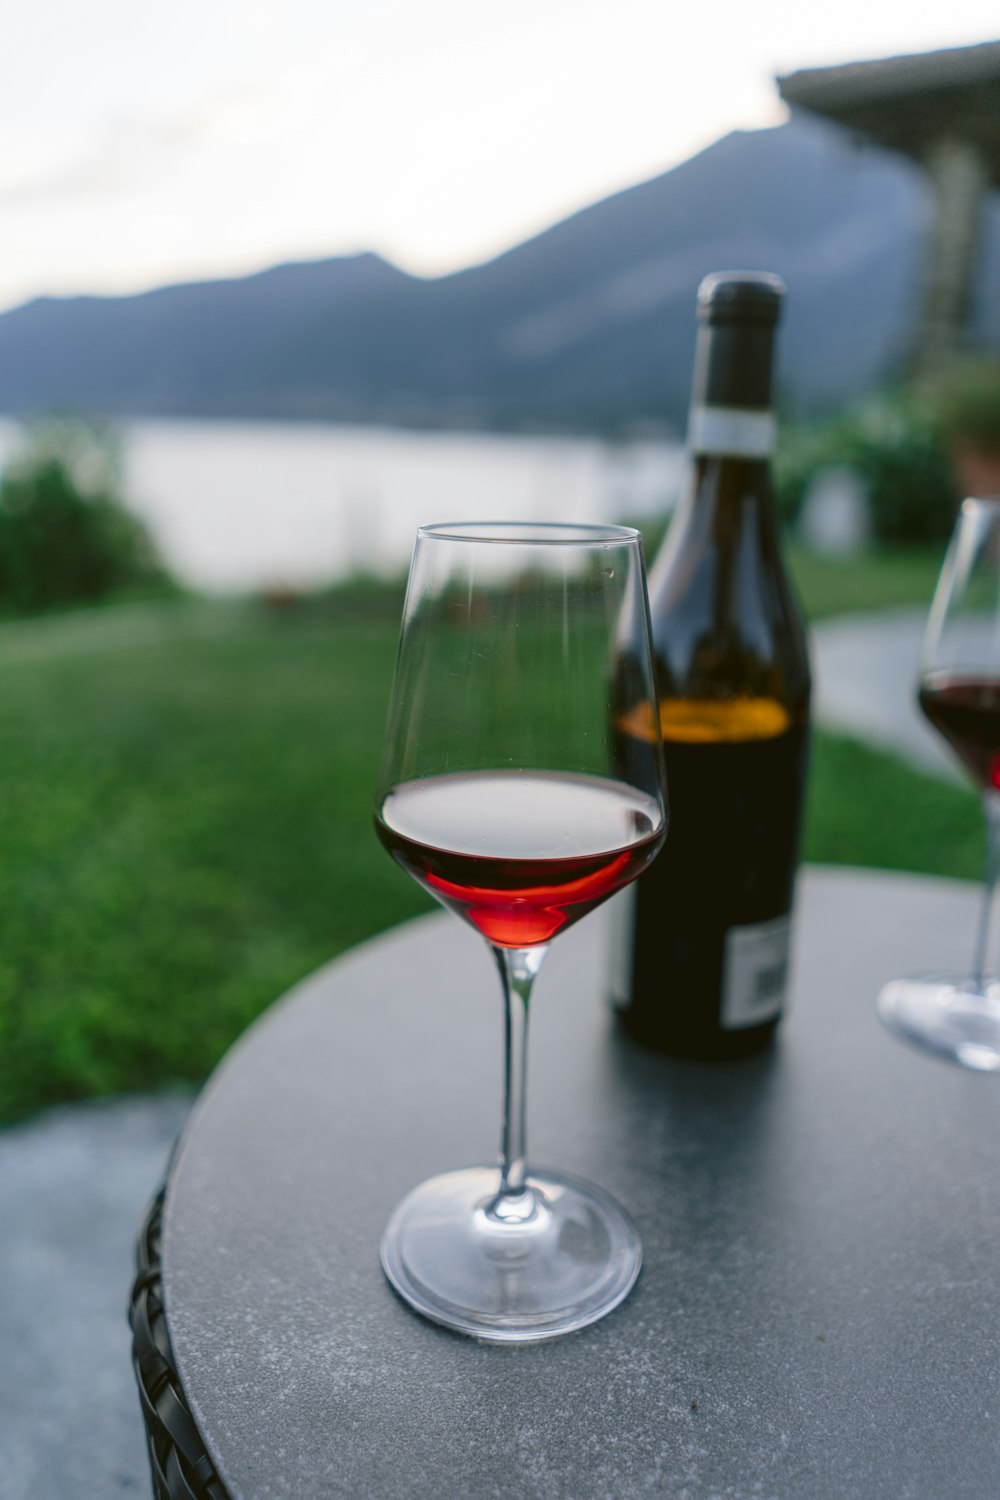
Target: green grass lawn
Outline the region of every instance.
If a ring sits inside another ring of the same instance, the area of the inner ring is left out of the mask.
[[[822,556],[795,544],[785,549],[790,569],[800,599],[810,619],[817,620],[831,615],[910,605],[926,610],[929,606],[943,557],[943,549],[884,550],[853,557]]]
[[[397,634],[398,590],[358,587],[285,615],[246,608],[212,608],[184,602],[104,615],[99,628],[68,618],[20,624],[0,632],[0,850],[0,1118],[14,1118],[50,1102],[201,1077],[251,1018],[285,988],[337,953],[380,929],[427,909],[429,903],[383,852],[372,833],[370,805]],[[977,798],[846,740],[816,736],[805,846],[806,858],[978,877],[983,837]],[[830,608],[836,607],[835,581],[826,564],[808,574]],[[895,570],[894,599],[925,584],[917,566]],[[847,582],[864,578],[867,608],[878,595],[872,574],[854,568]]]

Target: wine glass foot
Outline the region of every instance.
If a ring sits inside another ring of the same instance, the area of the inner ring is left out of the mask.
[[[1000,1072],[1000,980],[989,975],[980,983],[952,976],[926,976],[917,978],[893,980],[882,988],[877,1003],[878,1014],[886,1026],[897,1035],[933,1054],[969,1069],[985,1072]]]
[[[562,1173],[530,1171],[523,1201],[504,1200],[502,1215],[494,1212],[499,1178],[497,1167],[473,1167],[442,1174],[418,1186],[400,1203],[389,1220],[381,1244],[382,1266],[390,1283],[403,1300],[426,1318],[449,1328],[494,1343],[537,1341],[569,1333],[601,1318],[625,1299],[640,1271],[642,1252],[638,1233],[625,1212],[603,1189]]]

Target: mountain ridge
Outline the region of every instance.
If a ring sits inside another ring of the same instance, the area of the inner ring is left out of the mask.
[[[927,185],[915,164],[874,147],[858,152],[844,133],[813,119],[795,118],[765,131],[734,131],[670,171],[589,205],[490,260],[437,277],[418,277],[373,251],[309,261],[289,261],[240,277],[183,282],[126,296],[40,297],[0,315],[0,409],[13,413],[67,406],[108,414],[314,419],[492,427],[611,426],[639,421],[684,422],[693,347],[695,290],[705,272],[730,268],[776,270],[790,286],[782,343],[781,382],[785,403],[804,412],[832,404],[892,377],[904,360],[919,289],[921,235],[930,213]],[[995,342],[1000,331],[1000,293],[983,297],[980,334]],[[993,201],[985,266],[1000,265],[1000,220]]]

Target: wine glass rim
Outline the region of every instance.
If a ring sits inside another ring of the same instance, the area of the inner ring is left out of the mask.
[[[608,523],[570,523],[535,521],[455,521],[425,524],[418,527],[418,537],[436,540],[483,543],[497,545],[564,546],[583,546],[602,547],[635,543],[641,537],[637,528]]]

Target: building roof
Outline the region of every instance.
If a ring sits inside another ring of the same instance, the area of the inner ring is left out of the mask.
[[[798,71],[777,79],[780,96],[789,104],[828,117],[887,146],[921,159],[935,142],[947,137],[968,140],[980,146],[995,184],[1000,184],[1000,40],[973,46]]]

